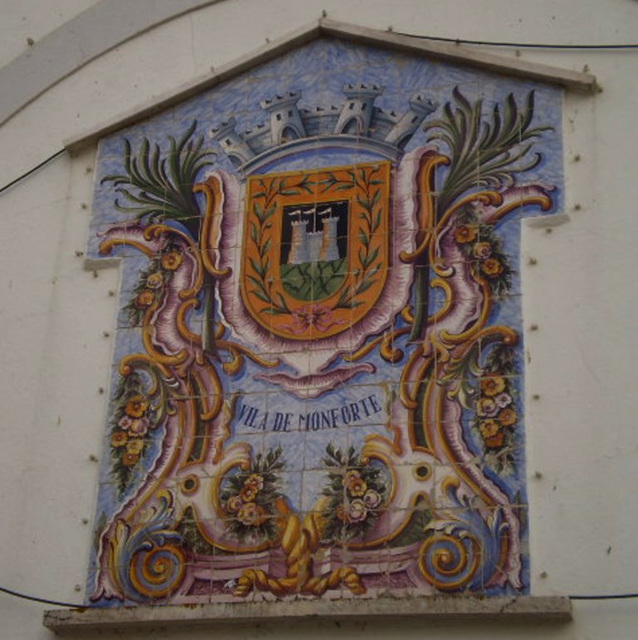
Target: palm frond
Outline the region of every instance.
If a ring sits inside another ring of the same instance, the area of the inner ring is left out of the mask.
[[[499,188],[513,183],[515,174],[531,170],[541,161],[539,153],[528,156],[533,144],[528,142],[552,127],[545,126],[531,127],[534,111],[534,91],[527,95],[524,107],[520,108],[512,94],[508,95],[502,107],[495,105],[490,116],[483,115],[483,103],[479,99],[472,104],[456,87],[453,93],[455,105],[449,102],[444,106],[442,117],[429,123],[426,128],[429,133],[429,140],[439,140],[447,146],[451,162],[442,187],[438,205],[440,215],[459,197],[472,188],[487,186]]]
[[[145,221],[154,220],[195,218],[201,215],[192,191],[192,187],[201,171],[212,164],[211,159],[215,152],[203,150],[204,136],[191,139],[198,125],[195,119],[180,139],[169,136],[169,152],[164,154],[159,144],[151,144],[148,138],[144,139],[138,151],[134,151],[129,140],[124,140],[124,173],[107,175],[101,183],[112,182],[121,198],[116,199],[115,205],[117,210]]]

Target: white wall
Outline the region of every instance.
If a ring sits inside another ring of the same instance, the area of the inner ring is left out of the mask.
[[[527,424],[533,594],[616,593],[638,591],[638,556],[633,545],[638,529],[638,431],[634,424],[637,339],[635,334],[638,216],[635,150],[638,140],[633,118],[638,97],[635,74],[638,51],[521,51],[523,58],[579,71],[587,64],[604,89],[596,97],[567,94],[563,116],[568,223],[548,230],[528,225],[524,234],[524,324],[540,327],[526,336],[529,355]],[[81,602],[87,567],[98,466],[89,456],[99,455],[109,373],[114,326],[118,269],[87,272],[76,252],[84,249],[89,219],[94,149],[74,159],[63,156],[0,196],[0,346],[0,398],[2,410],[0,464],[0,586],[57,599]],[[228,0],[173,20],[111,51],[65,79],[0,127],[0,187],[62,147],[62,142],[231,60],[319,16],[324,8],[332,19],[383,29],[392,24],[395,31],[474,39],[569,43],[633,42],[638,32],[638,4],[632,0],[535,0],[448,0],[444,3],[421,0],[303,0]],[[381,625],[316,623],[249,626],[221,630],[222,637],[320,637],[573,638],[636,638],[637,601],[576,602],[574,622],[566,625],[420,624]],[[45,34],[94,2],[34,0],[25,4],[0,0],[0,64],[21,52],[23,34]],[[41,626],[41,612],[47,607],[0,595],[0,638],[51,638]],[[19,6],[23,6],[26,26],[18,25]],[[181,637],[209,637],[204,631]],[[153,637],[178,637],[158,632]]]

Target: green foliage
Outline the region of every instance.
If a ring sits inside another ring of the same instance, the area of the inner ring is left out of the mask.
[[[522,110],[517,104],[513,94],[509,94],[502,108],[498,104],[494,106],[490,118],[483,115],[483,100],[478,100],[472,105],[457,87],[453,94],[456,105],[455,109],[449,101],[445,106],[442,118],[428,123],[425,130],[431,132],[429,140],[440,140],[447,145],[451,162],[441,190],[437,206],[438,214],[442,215],[455,200],[473,188],[489,186],[497,189],[514,184],[514,174],[525,172],[537,166],[542,157],[538,154],[529,155],[533,143],[527,142],[538,137],[551,126],[531,127],[534,111],[534,91],[529,92]]]
[[[177,528],[177,532],[181,535],[185,548],[197,554],[211,556],[219,554],[220,550],[205,539],[198,528],[196,521],[196,516],[192,507],[188,507],[184,513],[184,517]]]
[[[325,261],[292,265],[281,265],[280,269],[282,284],[288,293],[297,299],[307,301],[316,301],[329,297],[340,287],[346,275],[347,263],[346,257],[332,261]]]
[[[415,507],[408,523],[398,536],[392,539],[390,545],[393,547],[404,547],[425,539],[426,535],[426,530],[428,525],[432,519],[432,512],[421,503]]]
[[[201,135],[193,141],[191,138],[197,127],[197,120],[193,122],[184,135],[178,140],[169,136],[170,150],[164,155],[158,144],[152,145],[145,137],[139,150],[135,153],[129,140],[125,138],[124,173],[106,176],[101,182],[111,182],[117,187],[117,191],[127,203],[122,205],[119,199],[115,203],[116,209],[146,222],[168,219],[178,220],[199,217],[200,213],[192,189],[201,170],[212,164],[209,159],[215,153],[203,150],[204,136]]]

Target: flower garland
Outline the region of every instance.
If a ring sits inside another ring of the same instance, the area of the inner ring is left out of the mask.
[[[116,406],[113,415],[110,437],[110,447],[113,464],[111,474],[115,477],[120,495],[124,493],[130,484],[134,469],[143,458],[149,444],[149,433],[159,426],[157,411],[144,391],[144,384],[141,376],[137,374],[132,374],[126,377],[121,377],[115,395]]]
[[[277,535],[276,517],[277,513],[277,502],[282,499],[280,471],[285,467],[282,458],[283,451],[280,446],[276,450],[270,449],[264,454],[258,453],[251,461],[247,469],[231,471],[223,481],[221,496],[222,505],[227,517],[226,526],[229,532],[241,541],[249,539],[266,540],[274,540]]]
[[[472,422],[472,426],[483,447],[488,462],[500,473],[512,471],[512,442],[519,418],[516,408],[516,393],[513,376],[516,372],[514,364],[514,352],[511,348],[500,345],[491,351],[479,378],[478,390],[473,405],[475,416]]]
[[[452,230],[454,239],[468,259],[472,261],[472,272],[476,279],[486,280],[493,292],[499,295],[505,294],[510,290],[512,282],[512,273],[507,256],[503,253],[503,244],[496,234],[492,225],[479,225],[472,211],[468,209],[459,216],[459,220]]]
[[[387,500],[388,492],[387,482],[382,467],[372,463],[364,463],[352,446],[345,453],[329,444],[326,449],[327,456],[322,461],[330,470],[327,475],[328,481],[322,492],[328,499],[322,511],[322,515],[325,525],[322,537],[326,540],[344,539],[349,540],[363,535],[372,528],[378,519]]]
[[[140,272],[137,284],[132,293],[132,297],[124,309],[131,327],[140,325],[148,308],[160,301],[173,274],[183,262],[183,254],[174,246],[170,245],[165,248],[163,252],[150,260],[148,268]]]

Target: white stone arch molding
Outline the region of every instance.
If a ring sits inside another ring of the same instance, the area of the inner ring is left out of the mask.
[[[184,14],[225,0],[100,0],[93,6],[73,18],[37,42],[33,46],[0,69],[0,126],[39,96],[88,63],[125,42],[147,31]]]

